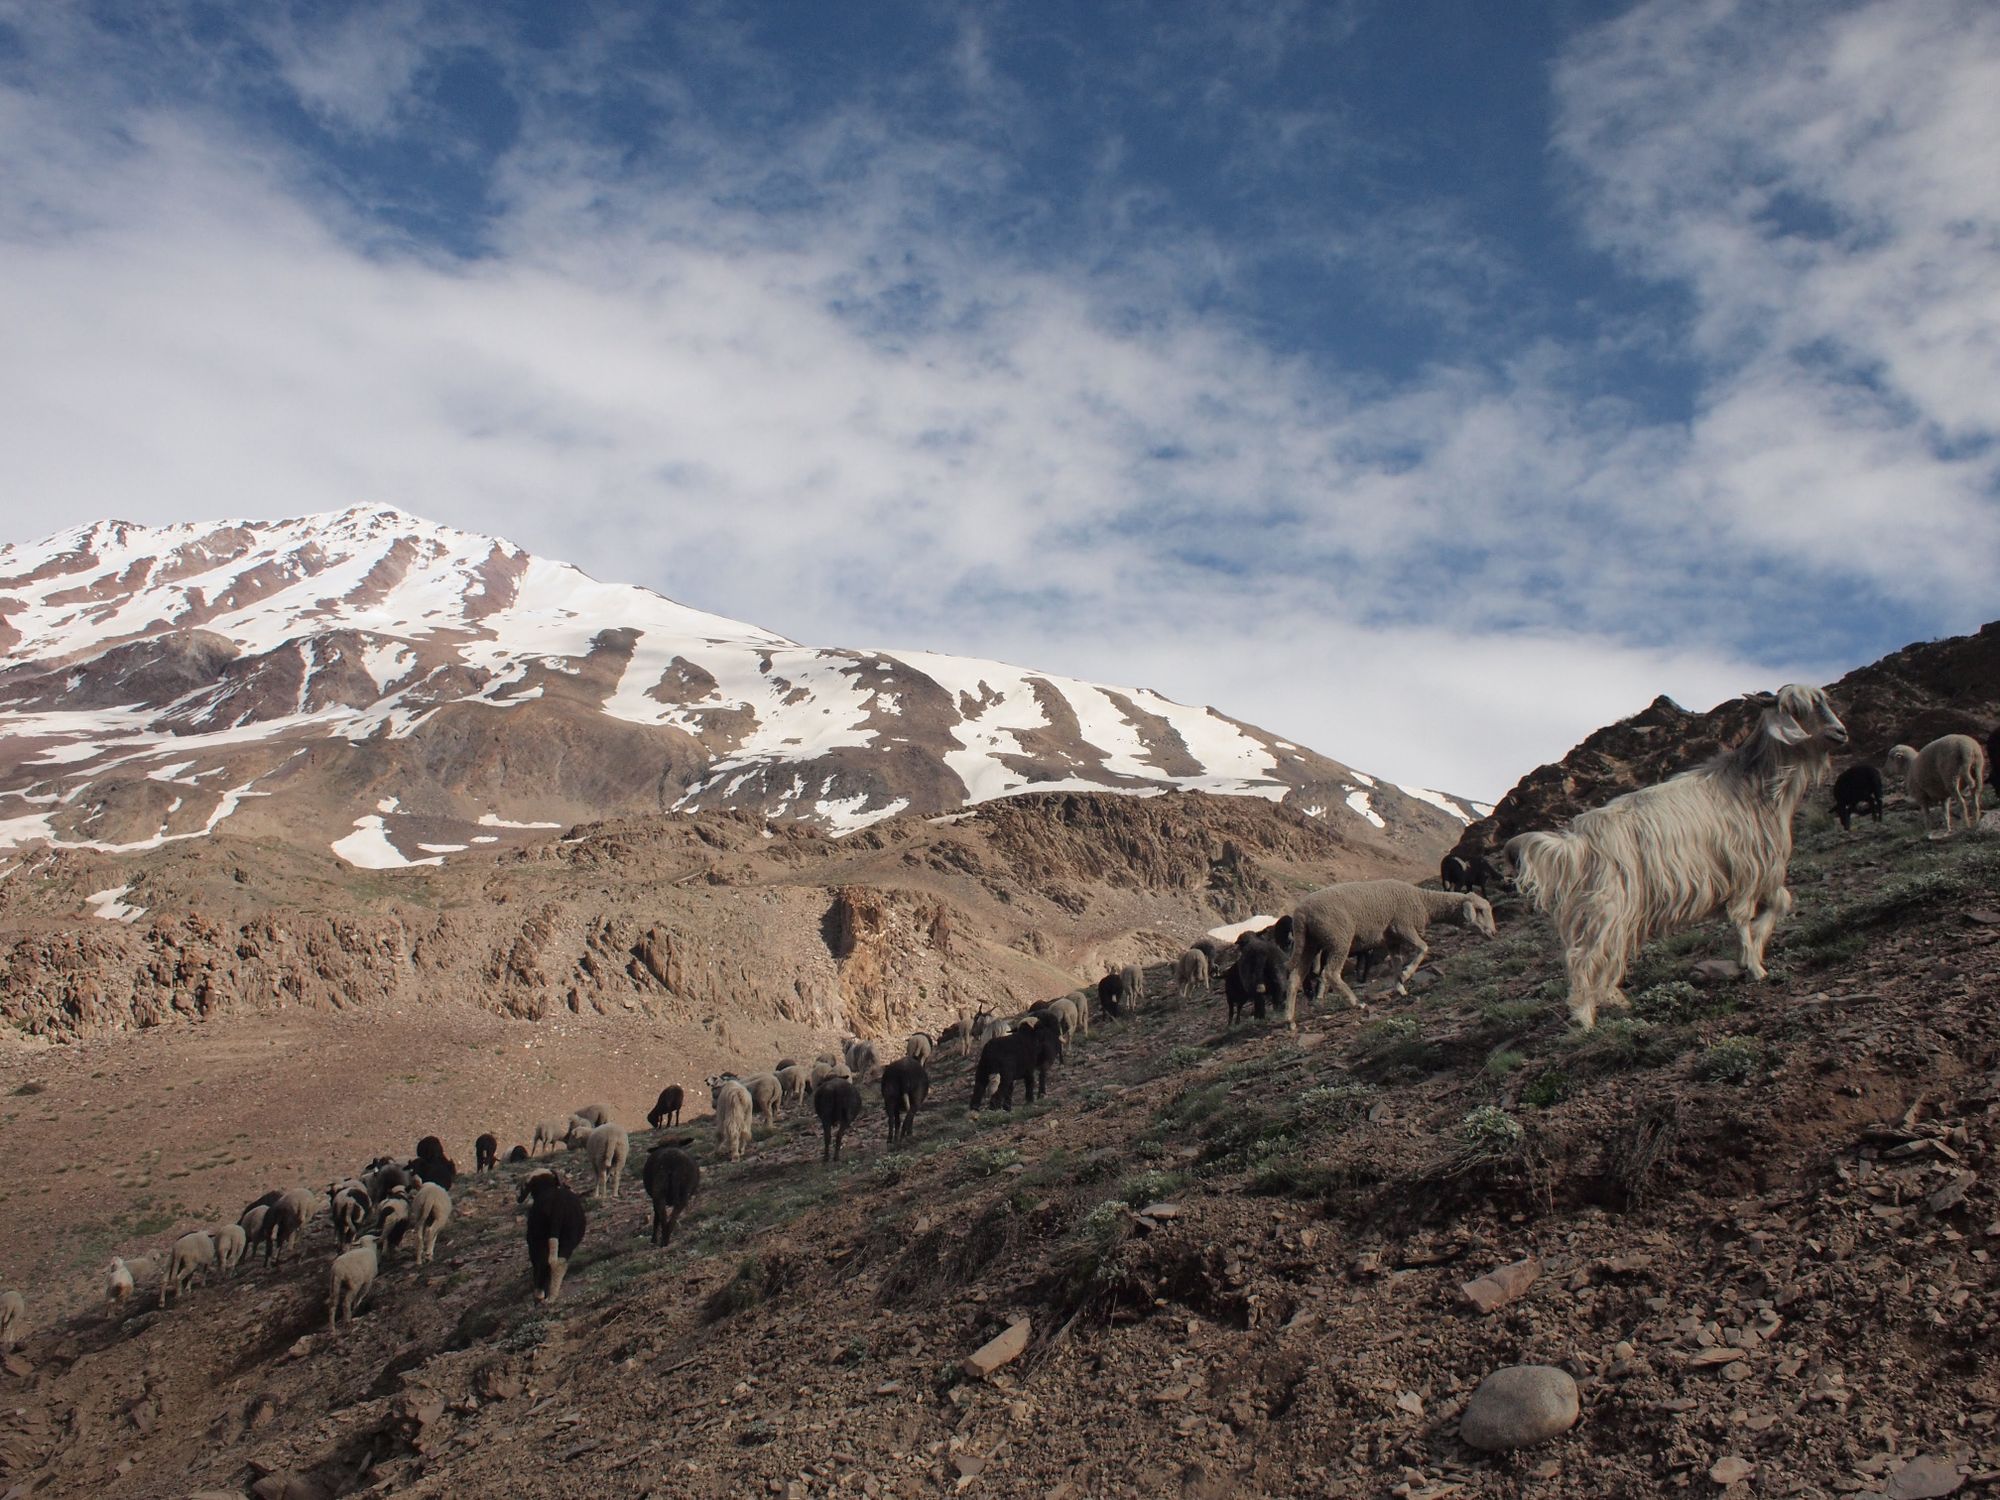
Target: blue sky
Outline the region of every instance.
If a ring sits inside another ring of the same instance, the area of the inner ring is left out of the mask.
[[[1696,705],[1794,677],[1826,677],[1915,639],[1974,628],[2000,608],[2000,11],[1987,4],[1095,4],[0,4],[0,534],[26,538],[106,514],[153,522],[391,503],[813,642],[962,651],[1149,687],[1265,725],[1371,771],[1487,796],[1660,690]]]

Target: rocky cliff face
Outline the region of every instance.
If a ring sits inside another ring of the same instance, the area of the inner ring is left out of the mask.
[[[1532,770],[1486,816],[1468,825],[1453,852],[1490,854],[1519,832],[1559,827],[1577,813],[1701,763],[1749,732],[1757,713],[1739,698],[1702,713],[1692,712],[1661,696],[1640,713],[1594,732],[1559,762]],[[1922,744],[1945,733],[1970,733],[1983,742],[2000,721],[2000,621],[1971,635],[1913,644],[1844,676],[1826,688],[1852,737],[1848,753],[1836,760],[1835,770],[1860,761],[1880,766],[1889,748],[1896,743]]]

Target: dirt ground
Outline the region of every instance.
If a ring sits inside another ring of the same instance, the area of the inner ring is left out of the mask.
[[[1729,954],[1728,934],[1708,927],[1647,950],[1630,980],[1634,1011],[1583,1035],[1565,1026],[1555,947],[1541,921],[1503,900],[1499,940],[1437,930],[1435,978],[1405,999],[1374,990],[1368,1012],[1318,1010],[1294,1039],[1267,1021],[1226,1029],[1219,996],[1162,996],[1076,1040],[1045,1101],[971,1116],[966,1062],[944,1058],[911,1141],[888,1147],[873,1099],[836,1166],[796,1110],[735,1163],[718,1161],[705,1127],[679,1132],[704,1166],[703,1188],[670,1249],[650,1248],[638,1191],[598,1204],[559,1303],[529,1299],[512,1179],[462,1183],[435,1265],[395,1257],[354,1325],[326,1331],[327,1227],[292,1266],[216,1279],[173,1307],[55,1309],[35,1283],[28,1336],[0,1373],[0,1496],[342,1495],[529,1496],[1396,1496],[1979,1495],[1999,1486],[2000,1172],[2000,838],[1930,842],[1894,818],[1844,837],[1817,819],[1804,832],[1772,984],[1690,983],[1695,964]],[[8,1130],[13,1192],[71,1193],[54,1119],[120,1092],[157,1125],[178,1065],[215,1104],[206,1146],[253,1126],[231,1091],[257,1086],[264,1123],[391,1066],[417,1080],[352,1103],[335,1155],[411,1134],[392,1101],[431,1076],[406,1060],[450,1035],[468,1053],[540,1034],[481,1019],[491,1028],[353,1037],[343,1024],[240,1040],[223,1077],[176,1049],[32,1059],[47,1092],[8,1099],[37,1135]],[[1520,1362],[1558,1366],[1576,1381],[1581,1419],[1548,1442],[1490,1455],[1462,1441],[1465,1404],[1490,1371]],[[600,1096],[636,1119],[652,1086],[638,1041],[593,1072],[585,1032],[549,1052],[550,1098]],[[1482,1313],[1463,1284],[1526,1259],[1519,1296]],[[496,1077],[451,1096],[457,1132],[510,1103]],[[1016,1321],[1027,1325],[1020,1354],[982,1376],[962,1362]],[[202,1190],[228,1201],[266,1176],[231,1162]]]

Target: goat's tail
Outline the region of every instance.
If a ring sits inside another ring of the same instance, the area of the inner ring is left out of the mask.
[[[1548,832],[1530,832],[1516,836],[1505,845],[1505,856],[1517,888],[1545,913],[1553,913],[1564,906],[1582,878],[1588,851],[1581,840]]]

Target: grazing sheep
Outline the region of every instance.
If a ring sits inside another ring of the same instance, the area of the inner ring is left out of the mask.
[[[1858,813],[1870,813],[1878,823],[1882,820],[1885,786],[1883,774],[1871,765],[1857,764],[1841,772],[1833,786],[1834,812],[1844,830],[1850,829],[1852,817]]]
[[[159,1264],[150,1257],[136,1257],[130,1260],[114,1257],[107,1273],[106,1288],[107,1300],[120,1304],[131,1298],[137,1289],[150,1285],[159,1277]]]
[[[1918,806],[1928,833],[1930,808],[1941,803],[1944,813],[1944,836],[1950,836],[1954,801],[1960,810],[1962,823],[1969,829],[1976,829],[1981,817],[1981,800],[1987,773],[1987,754],[1976,739],[1962,734],[1948,734],[1931,741],[1919,751],[1907,745],[1897,745],[1888,752],[1887,767],[1891,773],[1905,776],[1907,793]]]
[[[808,1075],[807,1096],[811,1094],[830,1080],[851,1078],[851,1074],[844,1063],[834,1059],[823,1057],[815,1061]]]
[[[378,1201],[390,1191],[397,1188],[408,1190],[415,1185],[416,1179],[410,1171],[386,1159],[377,1159],[360,1178],[371,1199]],[[306,1220],[310,1221],[310,1214],[306,1214]]]
[[[1062,1057],[1062,1043],[1058,1027],[1034,1026],[988,1041],[979,1056],[970,1108],[976,1111],[983,1106],[989,1084],[997,1080],[996,1106],[1011,1112],[1014,1083],[1024,1083],[1025,1102],[1032,1104],[1038,1095],[1046,1096],[1048,1068]]]
[[[25,1300],[18,1290],[10,1289],[0,1293],[0,1351],[11,1350],[19,1340],[20,1332],[25,1322]]]
[[[338,1245],[345,1248],[361,1235],[374,1209],[373,1199],[361,1182],[350,1180],[329,1190],[330,1214]]]
[[[266,1265],[272,1267],[281,1266],[286,1245],[300,1235],[306,1220],[299,1207],[298,1189],[277,1195],[276,1200],[262,1207],[263,1215],[253,1235],[246,1224],[246,1235],[250,1244],[262,1247]]]
[[[176,1295],[185,1295],[196,1276],[213,1267],[216,1261],[216,1246],[213,1238],[207,1231],[193,1231],[181,1236],[173,1246],[167,1275],[162,1287],[161,1304],[166,1305]]]
[[[350,1324],[361,1303],[366,1299],[376,1281],[380,1266],[379,1246],[375,1235],[362,1236],[355,1247],[337,1256],[331,1265],[328,1313],[330,1333],[336,1329],[343,1310]]]
[[[853,1082],[846,1079],[831,1079],[814,1093],[814,1110],[823,1130],[823,1164],[838,1160],[841,1144],[849,1127],[858,1119],[862,1106],[862,1095]]]
[[[1120,971],[1120,976],[1124,983],[1124,1001],[1136,1012],[1146,999],[1144,970],[1139,964],[1126,964]]]
[[[594,1176],[593,1194],[601,1199],[608,1181],[613,1199],[619,1196],[623,1173],[629,1154],[629,1136],[625,1128],[608,1122],[593,1130],[587,1141],[587,1152]]]
[[[1432,920],[1450,920],[1491,937],[1496,932],[1491,905],[1477,894],[1431,891],[1395,879],[1340,883],[1303,897],[1292,914],[1292,943],[1284,988],[1286,1021],[1295,1029],[1298,991],[1314,963],[1324,963],[1324,976],[1355,1006],[1362,1004],[1341,975],[1347,958],[1356,946],[1375,947],[1389,941],[1414,953],[1398,977],[1397,993],[1406,993],[1407,982],[1430,951],[1422,936]]]
[[[872,1072],[881,1065],[875,1044],[868,1041],[850,1039],[842,1042],[843,1058],[851,1074],[857,1082],[867,1083]]]
[[[591,1132],[597,1128],[596,1124],[583,1115],[572,1115],[567,1122],[565,1129],[564,1142],[566,1149],[573,1151],[584,1145],[587,1141]]]
[[[970,1055],[973,1025],[970,1017],[961,1014],[960,1018],[951,1023],[940,1032],[937,1042],[940,1048],[956,1044],[959,1056],[965,1057]]]
[[[782,1102],[788,1104],[803,1101],[809,1093],[811,1085],[811,1075],[809,1069],[795,1062],[785,1062],[772,1071],[780,1085]]]
[[[1105,1012],[1115,1019],[1122,1016],[1124,1003],[1127,995],[1126,980],[1121,972],[1108,972],[1098,982],[1097,991],[1098,1003]]]
[[[411,1200],[403,1190],[397,1188],[379,1207],[374,1228],[383,1254],[399,1245],[413,1223]]]
[[[1826,772],[1831,748],[1849,738],[1822,689],[1796,684],[1748,699],[1764,708],[1760,723],[1741,744],[1694,769],[1576,816],[1564,833],[1532,832],[1515,836],[1505,848],[1519,888],[1550,916],[1565,952],[1571,1016],[1584,1028],[1593,1027],[1599,1006],[1625,1004],[1620,987],[1629,965],[1645,943],[1726,914],[1737,930],[1743,969],[1754,979],[1766,978],[1763,954],[1774,927],[1794,906],[1784,882],[1792,846],[1794,813],[1806,790]]]
[[[1211,975],[1218,971],[1220,965],[1232,948],[1232,941],[1210,934],[1196,940],[1191,946],[1191,950],[1201,952],[1208,962]]]
[[[906,1042],[905,1057],[914,1059],[921,1064],[927,1064],[935,1049],[935,1043],[932,1037],[924,1032],[910,1035]]]
[[[643,1166],[643,1184],[652,1203],[651,1243],[660,1249],[668,1246],[675,1225],[699,1187],[701,1173],[695,1159],[683,1149],[667,1144],[658,1144],[651,1149]]]
[[[768,1127],[777,1125],[784,1089],[775,1074],[764,1073],[738,1080],[750,1094],[755,1117]]]
[[[454,1162],[441,1155],[431,1157],[423,1157],[413,1160],[408,1167],[410,1174],[417,1182],[435,1184],[449,1191],[454,1184],[457,1170]]]
[[[1484,897],[1488,884],[1503,884],[1501,875],[1484,855],[1475,853],[1468,857],[1451,854],[1444,856],[1440,866],[1440,881],[1447,892],[1476,892]]]
[[[1290,971],[1293,922],[1288,916],[1267,929],[1243,933],[1235,942],[1236,961],[1224,975],[1227,1024],[1233,1027],[1244,1010],[1251,1009],[1258,1020],[1264,1018],[1267,999],[1276,1008],[1284,993]]]
[[[679,1085],[670,1085],[662,1089],[652,1109],[647,1115],[648,1127],[657,1130],[664,1124],[678,1124],[684,1100],[684,1089]]]
[[[881,1081],[881,1090],[888,1126],[888,1140],[891,1144],[910,1135],[916,1111],[927,1099],[930,1080],[922,1061],[914,1056],[906,1056],[884,1069]]]
[[[490,1133],[483,1133],[475,1140],[475,1172],[497,1170],[498,1158],[498,1146],[497,1137]]]
[[[517,1191],[517,1203],[532,1201],[526,1220],[526,1236],[537,1302],[557,1299],[568,1261],[586,1231],[587,1217],[582,1199],[551,1169],[541,1168],[527,1174]]]
[[[1046,1008],[1042,1013],[1046,1023],[1056,1026],[1065,1042],[1080,1029],[1080,1008],[1075,1001],[1066,996],[1045,1003]]]
[[[417,1235],[416,1264],[423,1265],[434,1258],[437,1239],[442,1229],[450,1219],[453,1205],[449,1191],[439,1184],[427,1182],[418,1189],[411,1200],[410,1214]]]
[[[738,1161],[751,1144],[752,1099],[749,1093],[740,1082],[731,1077],[709,1080],[718,1135],[718,1152],[726,1161]]]
[[[218,1266],[222,1273],[232,1273],[243,1258],[247,1243],[247,1234],[240,1224],[231,1223],[220,1227],[212,1232],[216,1247]]]
[[[271,1207],[264,1204],[256,1204],[245,1210],[238,1223],[245,1233],[247,1243],[253,1247],[263,1242],[262,1229]]]
[[[536,1124],[530,1147],[531,1154],[539,1154],[546,1145],[551,1151],[565,1144],[568,1126],[566,1121],[546,1120]]]
[[[1208,954],[1199,948],[1191,947],[1181,955],[1176,964],[1176,980],[1180,996],[1184,1001],[1193,999],[1197,993],[1206,993],[1210,984],[1211,966]]]
[[[506,1160],[509,1164],[519,1164],[527,1162],[531,1159],[529,1148],[525,1145],[517,1143],[508,1153]]]
[[[600,1104],[593,1104],[573,1112],[574,1116],[588,1121],[592,1128],[608,1123],[611,1117],[611,1112],[607,1106]]]

